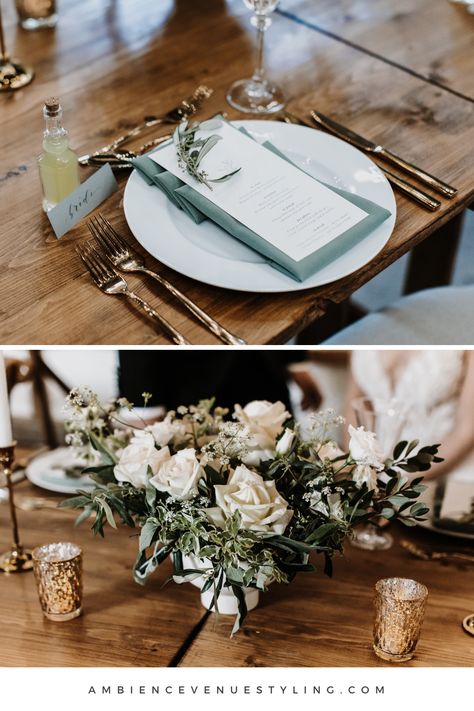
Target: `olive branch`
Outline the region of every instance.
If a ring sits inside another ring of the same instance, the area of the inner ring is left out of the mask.
[[[179,166],[189,174],[200,182],[204,184],[211,190],[213,189],[211,183],[224,183],[241,170],[240,168],[222,176],[217,178],[210,178],[207,172],[200,167],[201,162],[204,158],[222,137],[216,134],[214,134],[206,138],[196,138],[196,135],[199,130],[213,130],[219,128],[223,123],[218,120],[211,120],[200,123],[196,122],[189,126],[187,121],[183,121],[175,130],[173,135],[173,139],[177,152]]]

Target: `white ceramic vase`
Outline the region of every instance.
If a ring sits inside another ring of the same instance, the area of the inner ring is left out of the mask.
[[[201,603],[205,609],[222,614],[235,615],[238,613],[238,603],[237,599],[230,588],[223,587],[217,599],[217,611],[213,605],[214,599],[214,592],[213,587],[201,594]],[[183,556],[183,568],[201,569],[209,567],[209,562],[191,555],[187,556]],[[257,607],[259,600],[259,591],[254,588],[244,588],[245,599],[248,612]],[[204,577],[198,577],[189,582],[201,590],[204,584]]]

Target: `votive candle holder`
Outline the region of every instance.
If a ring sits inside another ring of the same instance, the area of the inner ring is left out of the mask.
[[[33,550],[33,565],[40,603],[45,617],[50,620],[59,622],[67,621],[79,616],[82,611],[82,550],[78,545],[68,542],[58,542],[40,546]]]
[[[375,586],[375,595],[374,642],[373,647],[377,656],[386,661],[395,662],[404,662],[409,660],[413,657],[420,634],[428,593],[426,586],[414,580],[405,578],[386,578],[378,581]]]

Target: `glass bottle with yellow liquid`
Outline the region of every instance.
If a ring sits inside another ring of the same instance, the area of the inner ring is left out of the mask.
[[[38,159],[38,163],[43,193],[42,205],[46,213],[59,203],[80,185],[78,159],[76,154],[69,147],[68,131],[62,127],[62,109],[57,98],[51,98],[45,102],[43,113],[45,120],[45,130],[43,136],[43,152]]]

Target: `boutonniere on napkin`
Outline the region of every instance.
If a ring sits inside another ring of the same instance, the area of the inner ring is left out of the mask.
[[[201,123],[195,122],[189,126],[187,121],[182,122],[174,131],[173,138],[177,153],[179,166],[198,181],[204,184],[211,190],[213,189],[210,183],[222,183],[228,180],[234,175],[240,171],[240,167],[232,171],[217,178],[210,178],[207,172],[200,168],[201,161],[218,142],[222,140],[222,136],[216,134],[206,137],[196,138],[197,134],[200,130],[211,131],[216,130],[222,127],[222,121],[216,119],[212,119]]]

